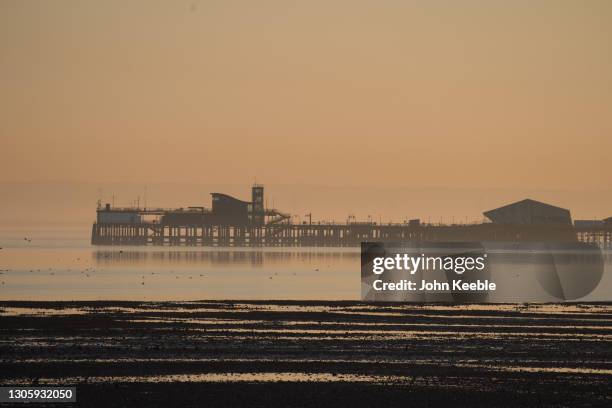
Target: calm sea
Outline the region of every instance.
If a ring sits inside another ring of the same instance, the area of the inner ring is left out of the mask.
[[[2,230],[0,236],[0,300],[222,300],[226,299],[261,300],[359,300],[361,295],[360,268],[359,248],[305,248],[231,249],[171,247],[105,247],[89,245],[89,231],[81,230],[60,231],[56,230],[39,231]],[[601,280],[591,293],[579,301],[612,301],[612,251],[604,251],[605,268]],[[534,299],[525,292],[525,300],[515,291],[500,292],[495,302],[519,302]],[[530,289],[538,290],[536,281],[526,284]],[[498,281],[511,275],[504,274],[497,276]],[[499,282],[506,289],[512,287]]]
[[[45,231],[33,232],[11,230],[0,233],[0,300],[188,300],[211,299],[318,299],[331,300],[348,299],[357,300],[360,296],[360,265],[358,249],[309,249],[277,248],[260,250],[244,248],[240,249],[189,248],[179,247],[102,247],[89,245],[89,231]]]

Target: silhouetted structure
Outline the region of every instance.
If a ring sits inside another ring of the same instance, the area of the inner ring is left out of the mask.
[[[494,223],[499,224],[532,225],[572,225],[570,211],[566,209],[529,199],[525,199],[496,209],[484,212],[484,215]]]
[[[612,246],[612,218],[598,223],[588,223],[577,222],[573,226],[569,210],[528,199],[485,212],[491,223],[450,225],[425,224],[415,219],[399,224],[378,224],[374,222],[356,222],[353,217],[346,223],[315,223],[310,219],[308,223],[292,224],[290,215],[264,206],[264,186],[253,185],[251,195],[251,202],[243,201],[223,193],[212,193],[212,208],[196,207],[169,209],[115,208],[107,204],[97,208],[97,219],[92,228],[92,245],[175,245],[198,246],[315,246],[327,246],[331,247],[358,246],[365,241],[496,241],[517,242],[534,241],[575,242],[579,241],[596,243],[606,247]]]

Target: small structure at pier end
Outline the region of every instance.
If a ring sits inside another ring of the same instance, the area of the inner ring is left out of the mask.
[[[484,212],[484,215],[494,223],[499,224],[538,225],[572,225],[572,220],[569,210],[530,199],[526,199],[499,208]]]

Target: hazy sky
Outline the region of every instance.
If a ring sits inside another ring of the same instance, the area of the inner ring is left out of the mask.
[[[254,180],[280,184],[379,185],[526,188],[610,189],[612,185],[612,1],[519,1],[394,0],[222,1],[54,1],[0,0],[0,182],[34,181],[243,183],[247,186]]]

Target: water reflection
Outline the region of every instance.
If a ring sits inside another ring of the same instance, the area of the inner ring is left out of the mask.
[[[359,253],[357,249],[253,249],[171,248],[109,248],[10,248],[2,250],[0,260],[0,299],[10,300],[109,300],[184,300],[209,299],[359,299]]]
[[[344,261],[350,262],[358,260],[360,256],[359,252],[348,250],[340,251],[336,250],[300,251],[277,250],[154,250],[131,250],[105,249],[92,251],[92,257],[97,265],[143,265],[149,263],[161,264],[166,263],[178,264],[183,263],[187,264],[220,265],[263,266],[267,264],[283,264],[292,265],[298,263],[318,263]]]

